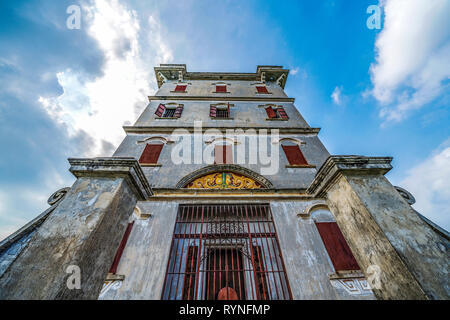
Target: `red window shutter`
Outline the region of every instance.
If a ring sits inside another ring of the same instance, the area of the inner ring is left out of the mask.
[[[176,85],[175,90],[175,92],[185,92],[186,90],[187,85]]]
[[[267,93],[265,94],[269,93],[266,87],[264,86],[256,86],[257,92],[260,93]]]
[[[163,114],[165,109],[165,105],[164,104],[160,104],[157,109],[155,113],[158,117],[161,117]]]
[[[217,114],[217,108],[214,106],[210,106],[210,117],[211,117],[215,118]]]
[[[158,160],[161,151],[163,147],[163,144],[147,144],[139,160],[139,163],[146,164],[156,164]]]
[[[224,93],[228,92],[227,91],[226,85],[216,85],[216,92]]]
[[[276,114],[272,107],[269,107],[265,108],[265,109],[269,118],[276,118]]]
[[[292,146],[288,146],[282,145],[282,147],[288,160],[290,165],[306,165],[308,164],[300,149],[298,145]]]
[[[282,119],[289,119],[289,118],[283,107],[279,106],[277,109],[277,111]]]
[[[176,109],[174,115],[174,117],[179,118],[180,118],[183,111],[183,105],[179,105]]]
[[[233,162],[232,146],[230,145],[216,145],[214,151],[215,164],[232,164]]]
[[[349,247],[336,222],[316,222],[317,228],[331,260],[336,271],[347,270],[361,270]]]
[[[116,252],[116,254],[114,258],[113,263],[109,271],[109,273],[113,273],[114,275],[117,271],[117,268],[119,263],[130,234],[133,226],[134,225],[134,221],[130,223],[129,223],[124,234],[120,244]]]

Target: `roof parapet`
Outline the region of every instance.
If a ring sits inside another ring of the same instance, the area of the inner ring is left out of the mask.
[[[187,72],[186,64],[160,64],[160,66],[154,68],[158,87],[161,87],[164,82],[171,80],[177,80],[182,83],[185,80],[235,80],[264,82],[268,81],[273,82],[277,82],[283,89],[285,85],[290,70],[285,69],[281,66],[261,65],[257,66],[256,73],[244,73],[222,72]]]

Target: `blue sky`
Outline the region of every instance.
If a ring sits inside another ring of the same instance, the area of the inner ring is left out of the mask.
[[[387,176],[391,182],[412,192],[417,200],[416,209],[445,228],[450,230],[450,112],[449,107],[450,45],[450,2],[443,0],[384,0],[381,4],[383,11],[381,29],[368,29],[366,8],[378,1],[349,0],[299,1],[118,1],[81,1],[17,0],[0,2],[0,142],[2,153],[0,160],[0,239],[6,236],[47,208],[46,198],[58,188],[71,185],[74,179],[68,171],[67,157],[109,156],[124,137],[121,125],[133,123],[146,104],[146,97],[157,90],[152,67],[161,63],[186,63],[189,71],[255,72],[257,65],[283,65],[291,70],[286,88],[287,95],[295,98],[297,107],[312,127],[322,127],[320,137],[331,154],[392,155],[394,168]],[[74,4],[81,7],[81,29],[73,30],[66,28],[67,7]]]

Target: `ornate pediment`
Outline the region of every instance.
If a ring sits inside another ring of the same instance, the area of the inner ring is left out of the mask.
[[[237,173],[229,172],[215,172],[197,178],[191,182],[186,185],[185,188],[194,189],[259,189],[264,188],[260,183],[246,176]]]

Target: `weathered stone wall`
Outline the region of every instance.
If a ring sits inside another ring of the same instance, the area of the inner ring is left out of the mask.
[[[448,254],[449,242],[433,230],[417,215],[383,175],[353,175],[349,174],[339,178],[327,193],[329,206],[363,270],[367,270],[372,265],[379,267],[381,271],[380,277],[381,287],[374,290],[378,297],[386,299],[422,299],[427,297],[433,299],[444,299],[449,297],[449,258]]]
[[[167,264],[170,252],[173,232],[178,206],[176,202],[139,202],[138,205],[142,212],[152,214],[149,218],[145,220],[135,219],[132,231],[128,240],[127,245],[123,253],[116,274],[125,275],[125,280],[119,284],[121,288],[108,290],[100,296],[100,299],[143,299],[160,300],[165,278]]]
[[[350,292],[341,285],[332,283],[329,276],[335,272],[319,234],[312,219],[301,219],[296,215],[320,200],[315,201],[271,201],[271,206],[288,278],[294,299],[374,299],[373,294],[368,290],[363,290],[359,293]],[[161,297],[177,210],[179,203],[174,201],[164,202],[148,202],[138,202],[139,207],[143,213],[149,213],[153,215],[147,220],[135,220],[134,226],[118,267],[117,274],[124,275],[125,279],[115,287],[106,290],[99,299],[160,299]],[[212,203],[260,203],[255,201],[218,200]],[[182,203],[209,203],[202,200],[182,201]]]
[[[169,127],[194,127],[194,121],[202,121],[202,127],[219,127],[230,128],[241,127],[246,128],[250,127],[275,128],[310,128],[307,123],[300,114],[292,102],[283,102],[271,101],[259,102],[239,101],[229,101],[225,98],[221,101],[193,101],[177,100],[174,96],[174,100],[152,100],[143,112],[134,125],[136,126]],[[155,114],[156,109],[160,103],[165,104],[170,102],[184,104],[182,116],[176,119],[168,119],[158,118]],[[268,120],[267,113],[262,105],[269,104],[282,105],[289,117],[289,120]],[[219,119],[210,117],[210,108],[211,104],[222,103],[226,103],[230,102],[230,119]]]
[[[32,230],[32,231],[24,235],[20,239],[15,241],[11,246],[4,251],[0,253],[0,278],[6,270],[10,265],[17,257],[24,248],[25,248],[35,231],[36,230]]]
[[[278,149],[279,170],[274,175],[265,175],[265,177],[271,181],[275,188],[283,189],[288,188],[307,188],[314,178],[317,171],[324,162],[328,158],[329,154],[321,142],[317,135],[283,134],[279,138],[295,138],[303,142],[300,148],[309,164],[317,166],[314,168],[290,168],[286,167],[289,163],[283,150],[280,143],[274,144],[268,139],[266,145],[270,153],[273,147]],[[154,188],[175,188],[177,183],[184,177],[194,171],[207,166],[207,163],[197,164],[193,163],[191,164],[173,165],[171,157],[172,152],[176,147],[176,143],[165,144],[161,152],[158,162],[162,167],[144,167],[142,168],[147,178],[151,183]],[[128,134],[113,156],[131,156],[139,159],[145,147],[146,143],[141,141],[151,137],[162,137],[170,138],[170,135],[152,134]],[[256,154],[257,144],[251,142],[247,136],[246,143],[245,163],[240,165],[260,174],[262,167],[268,168],[270,165],[250,164],[249,154],[250,150]],[[234,158],[236,163],[240,145],[233,145]],[[191,140],[191,150],[194,150],[194,137]],[[201,147],[206,148],[208,145],[203,142]]]
[[[113,257],[121,239],[128,217],[132,212],[136,202],[136,197],[123,178],[111,179],[99,178],[79,178],[75,183],[65,198],[31,238],[30,243],[15,261],[13,267],[7,270],[0,279],[0,299],[96,299],[103,285],[95,279],[103,278],[112,262]],[[65,271],[69,265],[77,265],[81,270],[81,290],[68,290],[65,279],[70,275]]]
[[[255,98],[260,97],[265,97],[286,98],[287,96],[282,88],[274,82],[268,80],[265,84],[270,94],[258,93],[255,85],[255,81],[233,80],[226,80],[222,81],[214,80],[188,80],[183,83],[178,83],[178,80],[167,80],[159,89],[155,95],[162,96],[184,97],[185,96],[222,97],[225,99],[228,97],[251,97]],[[215,84],[227,84],[227,93],[215,93],[216,89]],[[173,92],[177,84],[188,85],[185,93],[181,92]]]
[[[305,212],[306,208],[316,203],[321,203],[320,199],[313,201],[275,201],[271,202],[271,206],[278,234],[278,236],[293,296],[293,299],[375,299],[370,290],[365,290],[361,288],[358,281],[354,281],[356,289],[351,294],[338,280],[331,282],[330,277],[335,271],[324,245],[313,220],[310,216],[303,218],[298,217],[297,214]]]

